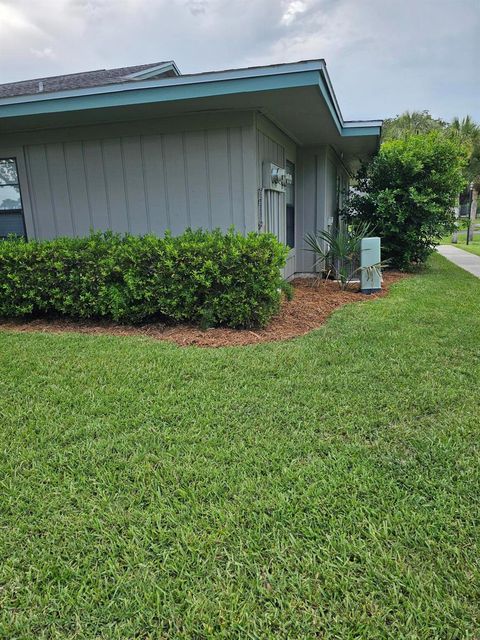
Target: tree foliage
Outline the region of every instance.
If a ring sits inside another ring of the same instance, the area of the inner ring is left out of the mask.
[[[468,160],[465,167],[465,176],[468,182],[473,184],[474,188],[478,191],[480,190],[480,126],[475,123],[471,117],[468,115],[462,119],[454,118],[449,128],[449,134],[454,138],[458,140],[466,147],[468,154]]]
[[[459,141],[438,131],[433,131],[423,135],[410,135],[402,139],[388,141],[383,144],[379,153],[370,164],[363,167],[358,176],[357,190],[350,196],[345,213],[351,222],[372,224],[382,239],[382,254],[392,265],[401,268],[424,262],[441,236],[453,229],[454,221],[454,205],[458,194],[465,186],[464,167],[469,154]]]
[[[438,131],[448,137],[458,140],[466,148],[468,159],[464,166],[464,176],[469,184],[473,183],[475,190],[480,191],[480,127],[469,114],[462,118],[455,117],[450,123],[438,118],[434,118],[427,109],[422,111],[407,111],[395,117],[385,120],[382,129],[382,141],[405,139],[411,135],[418,135]]]
[[[384,120],[382,131],[382,141],[398,139],[403,139],[411,135],[417,135],[429,133],[429,132],[443,130],[448,124],[444,121],[433,117],[427,109],[422,111],[407,111],[395,117]]]

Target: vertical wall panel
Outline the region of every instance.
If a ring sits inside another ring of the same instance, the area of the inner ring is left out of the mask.
[[[149,212],[147,210],[147,200],[145,190],[145,186],[143,162],[143,158],[140,138],[137,136],[122,139],[122,154],[127,204],[128,226],[131,233],[138,235],[147,234],[150,230]]]
[[[56,222],[56,233],[61,236],[71,236],[76,234],[72,219],[64,153],[63,150],[63,144],[58,143],[47,145],[46,150],[47,165],[50,185],[51,200]]]
[[[187,226],[227,230],[232,224],[242,232],[256,228],[255,136],[253,126],[246,126],[170,133],[129,136],[96,140],[56,142],[25,147],[32,198],[38,237],[53,237],[57,235],[87,235],[90,228],[140,234],[151,232],[161,235],[169,228],[173,234],[180,234]],[[275,161],[283,151],[277,144],[265,137],[265,153]]]
[[[245,232],[245,184],[243,162],[243,145],[242,132],[240,128],[233,128],[229,130],[229,156],[230,178],[231,182],[230,195],[232,207],[233,223],[236,229]]]
[[[98,230],[105,230],[113,228],[110,221],[110,211],[106,188],[101,145],[100,141],[86,141],[83,145],[83,153],[87,192],[87,197],[89,202],[93,227]]]
[[[90,209],[87,188],[83,151],[81,142],[73,142],[64,144],[64,150],[66,173],[73,227],[76,235],[83,236],[87,235],[93,225]]]
[[[142,137],[141,141],[144,161],[146,198],[148,204],[151,232],[162,236],[170,226],[164,162],[162,136],[160,135]]]
[[[313,271],[314,255],[307,250],[303,238],[305,233],[314,233],[325,228],[328,189],[327,170],[327,147],[313,147],[299,150],[299,159],[302,175],[302,182],[297,184],[297,218],[300,222],[302,234],[298,240],[298,246],[300,250],[297,254],[297,271],[308,272]]]
[[[199,131],[197,132],[192,132],[186,137],[185,146],[190,200],[191,222],[193,227],[206,229],[210,228],[210,203],[208,183],[208,176],[206,154],[205,131]]]
[[[227,140],[226,132],[222,130],[213,130],[208,132],[208,154],[210,194],[212,214],[212,227],[221,229],[225,231],[233,224],[230,196],[229,175]]]
[[[28,148],[28,166],[31,189],[31,194],[33,213],[35,220],[38,238],[43,239],[54,238],[57,234],[57,230],[50,188],[50,181],[47,162],[46,150],[44,145],[34,145]]]
[[[285,142],[285,135],[280,132],[275,136],[275,127],[269,123],[270,135],[258,127],[257,132],[257,177],[259,188],[263,183],[263,162],[272,162],[284,169],[286,165],[286,156],[285,143],[294,152],[290,160],[295,161],[296,148],[291,141]],[[263,195],[263,208],[264,230],[274,233],[282,243],[286,243],[286,212],[285,195],[274,191],[266,190]],[[289,279],[297,270],[296,249],[292,249],[289,253],[286,265],[283,271],[283,276]],[[259,126],[265,125],[265,121],[261,120]],[[298,212],[295,219],[298,220]],[[295,226],[298,230],[298,222]]]
[[[126,188],[124,178],[124,172],[122,148],[120,139],[110,139],[102,141],[102,149],[103,167],[105,178],[110,214],[110,223],[112,228],[116,231],[124,233],[130,231],[127,210]]]
[[[256,132],[252,127],[242,127],[241,133],[242,145],[242,157],[244,184],[245,220],[245,231],[258,230],[258,188],[260,184],[257,177],[257,163]]]
[[[326,179],[326,200],[325,217],[323,223],[325,228],[330,229],[336,213],[337,207],[337,168],[331,158],[327,158],[327,163],[326,168],[327,172]]]
[[[185,173],[185,162],[182,134],[166,134],[163,139],[164,145],[166,175],[167,177],[167,195],[169,204],[170,218],[170,229],[174,235],[180,234],[185,228],[189,226],[189,204],[187,199]]]
[[[263,132],[257,129],[257,167],[258,179],[260,186],[262,182],[262,172],[263,162],[272,162],[283,168],[285,167],[285,150],[283,145],[269,137]]]

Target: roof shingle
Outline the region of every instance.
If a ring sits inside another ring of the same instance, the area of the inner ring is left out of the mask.
[[[127,76],[165,64],[169,64],[170,61],[166,61],[147,64],[109,69],[104,69],[50,77],[39,78],[4,84],[0,84],[0,98],[4,98],[42,93],[48,93],[100,86],[117,83],[123,83],[136,81]]]

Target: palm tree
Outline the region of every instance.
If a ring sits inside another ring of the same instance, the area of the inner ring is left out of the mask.
[[[478,195],[480,190],[480,126],[475,123],[476,122],[468,115],[461,119],[454,118],[449,128],[449,130],[454,137],[458,139],[467,150],[468,154],[468,159],[465,171],[465,176],[468,182],[471,194],[470,201],[470,206],[468,240],[472,240],[473,236],[477,210]]]
[[[393,118],[385,120],[382,131],[382,141],[400,139],[404,139],[411,135],[425,134],[437,130],[442,131],[445,135],[454,137],[467,149],[468,159],[465,169],[465,177],[469,184],[470,196],[470,222],[468,236],[469,240],[473,238],[474,224],[476,217],[478,195],[480,188],[480,126],[476,124],[472,117],[468,115],[463,118],[454,118],[451,124],[433,117],[428,110],[421,111],[407,111]],[[456,242],[457,231],[452,241]]]
[[[382,131],[382,141],[394,139],[402,139],[410,135],[415,135],[429,133],[430,131],[443,129],[448,125],[443,121],[432,117],[428,110],[421,111],[407,111],[393,118],[384,120]]]

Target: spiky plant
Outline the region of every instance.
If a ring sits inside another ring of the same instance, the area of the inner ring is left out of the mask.
[[[317,256],[314,264],[315,268],[319,267],[326,272],[327,278],[332,275],[339,283],[341,289],[345,290],[362,268],[355,266],[359,259],[361,240],[371,232],[371,226],[366,222],[350,227],[343,225],[331,231],[325,230],[318,231],[314,234],[306,234],[305,241],[309,250]]]

